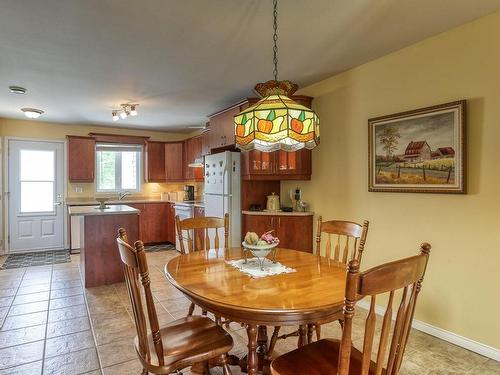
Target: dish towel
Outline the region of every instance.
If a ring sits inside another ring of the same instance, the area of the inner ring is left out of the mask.
[[[258,258],[247,258],[245,263],[245,259],[234,260],[226,261],[226,263],[234,267],[240,271],[252,277],[257,278],[286,273],[296,272],[296,270],[292,268],[285,266],[278,262],[273,263],[273,262],[265,257],[262,269]]]

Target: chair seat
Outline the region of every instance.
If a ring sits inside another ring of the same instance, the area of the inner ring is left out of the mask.
[[[340,347],[340,340],[323,339],[294,350],[278,357],[271,362],[271,371],[273,375],[283,375],[302,374],[315,375],[336,374],[337,370]],[[352,346],[351,351],[351,356],[349,370],[349,375],[356,375],[361,373],[361,363],[362,353]],[[370,366],[369,375],[375,374],[373,361]],[[384,369],[381,374],[386,374]]]
[[[143,355],[139,349],[137,336],[135,339],[135,348],[145,368],[154,373],[168,373],[213,358],[215,358],[231,350],[233,346],[233,341],[231,335],[209,318],[202,316],[188,316],[171,322],[160,329],[163,344],[164,366],[159,366],[151,334],[148,335],[149,360]]]

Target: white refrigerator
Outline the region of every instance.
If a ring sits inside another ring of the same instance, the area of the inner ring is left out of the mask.
[[[241,170],[240,153],[226,151],[216,154],[205,156],[205,181],[204,192],[205,216],[223,217],[227,212],[229,215],[229,242],[230,246],[241,246]],[[220,229],[219,235],[221,247],[223,243],[224,233],[223,229]]]

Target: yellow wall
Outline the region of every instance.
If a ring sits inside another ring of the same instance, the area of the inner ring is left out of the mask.
[[[282,184],[282,197],[287,196],[286,191],[300,184],[304,191],[304,200],[310,202],[312,209],[326,219],[339,218],[360,221],[364,219],[371,220],[364,260],[364,268],[387,261],[415,254],[421,241],[429,241],[433,246],[428,271],[415,318],[496,348],[500,347],[499,323],[500,295],[500,52],[497,41],[500,34],[500,11],[491,15],[421,42],[303,89],[300,94],[315,96],[314,107],[321,119],[321,145],[313,151],[313,176],[310,182]],[[467,98],[468,166],[469,194],[463,195],[368,193],[367,119],[374,117],[453,101]]]

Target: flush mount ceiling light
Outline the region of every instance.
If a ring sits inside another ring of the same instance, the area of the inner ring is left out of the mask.
[[[39,109],[29,108],[21,108],[21,110],[25,115],[27,117],[31,119],[35,119],[37,118],[44,113],[44,111]]]
[[[279,150],[294,151],[304,148],[311,149],[319,145],[319,119],[315,112],[308,108],[293,101],[290,97],[298,89],[298,85],[289,81],[278,81],[277,36],[277,0],[273,0],[273,49],[274,79],[256,85],[255,89],[262,98],[259,102],[234,116],[236,146],[245,151],[254,149],[266,152]]]
[[[140,104],[121,104],[119,109],[112,110],[112,117],[113,121],[116,121],[120,119],[126,119],[129,115],[132,116],[137,116],[138,112],[137,113],[137,108]]]
[[[27,90],[25,88],[18,86],[9,86],[9,89],[11,93],[16,94],[22,95],[26,93]]]

